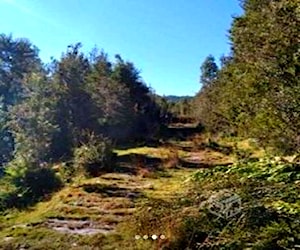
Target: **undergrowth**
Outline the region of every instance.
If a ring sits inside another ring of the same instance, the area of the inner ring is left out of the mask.
[[[148,249],[180,250],[185,249],[255,249],[260,250],[293,249],[300,244],[300,206],[299,191],[300,183],[299,164],[271,158],[266,158],[259,161],[251,159],[240,161],[230,166],[199,170],[190,177],[190,187],[188,193],[182,197],[168,202],[153,199],[144,204],[131,220],[126,223],[127,232],[131,238],[136,234],[144,235],[165,233],[167,240],[153,241]],[[218,216],[211,212],[209,202],[215,194],[221,194],[225,192],[236,194],[241,200],[240,212],[229,218]],[[145,241],[141,240],[140,244]]]

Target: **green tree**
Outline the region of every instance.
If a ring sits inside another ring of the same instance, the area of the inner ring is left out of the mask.
[[[154,95],[150,91],[146,84],[141,80],[139,72],[135,67],[133,63],[129,62],[125,62],[118,54],[116,57],[116,62],[114,65],[112,75],[112,79],[118,82],[129,90],[130,99],[133,105],[132,109],[134,116],[134,123],[132,127],[131,136],[132,138],[141,139],[145,139],[150,136],[154,134],[158,131],[159,127],[160,117],[160,110],[158,105],[156,104]]]
[[[84,138],[84,131],[91,128],[95,124],[90,120],[91,116],[91,99],[89,95],[85,90],[85,80],[90,70],[90,65],[89,61],[81,51],[80,53],[81,43],[68,46],[67,52],[63,54],[61,59],[56,64],[52,78],[53,83],[56,87],[56,91],[58,102],[57,110],[55,115],[55,119],[59,127],[59,133],[55,134],[55,139],[57,142],[53,150],[58,157],[67,156],[72,154],[72,148],[78,146]]]
[[[201,82],[203,87],[205,87],[207,86],[215,80],[216,80],[218,73],[218,67],[215,61],[215,58],[211,55],[209,55],[204,61],[201,66],[200,68],[201,70],[201,75],[200,82]]]
[[[37,165],[45,161],[49,161],[51,157],[51,147],[54,142],[54,134],[58,132],[59,127],[55,122],[55,114],[57,106],[57,99],[53,91],[51,84],[44,74],[32,74],[27,80],[26,84],[27,88],[28,97],[26,98],[20,103],[14,106],[10,114],[10,129],[14,135],[16,146],[16,157],[20,156],[27,159],[27,161]]]
[[[96,122],[96,126],[93,130],[98,134],[103,134],[113,139],[121,139],[128,138],[130,133],[130,129],[133,125],[134,119],[133,106],[127,85],[121,83],[111,77],[113,69],[112,70],[112,65],[108,60],[107,55],[103,52],[102,52],[94,58],[91,70],[86,79],[86,90],[89,94],[94,105],[92,116]]]
[[[21,102],[28,94],[26,91],[25,85],[26,77],[34,72],[40,72],[42,68],[41,62],[38,56],[38,49],[34,46],[26,39],[15,39],[10,35],[0,34],[0,111],[1,115],[0,124],[0,166],[9,161],[12,157],[14,149],[14,140],[12,135],[7,126],[7,122],[9,121],[9,109],[13,106]]]
[[[300,23],[299,14],[299,1],[290,1],[286,0],[276,1],[259,1],[250,0],[242,2],[245,12],[243,16],[235,19],[231,32],[231,38],[234,44],[234,48],[236,67],[242,68],[242,77],[243,87],[246,91],[247,96],[244,101],[248,108],[240,122],[242,130],[245,123],[250,128],[248,135],[259,138],[262,143],[266,145],[270,144],[281,150],[294,150],[299,147],[299,118],[300,107],[299,102],[299,67],[299,27]]]
[[[230,60],[222,64],[222,68],[219,72],[217,78],[208,90],[201,90],[198,97],[198,108],[200,118],[205,120],[208,128],[218,130],[217,124],[223,124],[221,131],[226,130],[245,137],[255,137],[265,146],[271,146],[282,152],[296,151],[300,146],[299,133],[300,129],[299,80],[299,29],[300,25],[299,12],[300,2],[291,0],[271,1],[245,0],[241,2],[244,10],[244,14],[234,19],[230,34],[232,49]]]

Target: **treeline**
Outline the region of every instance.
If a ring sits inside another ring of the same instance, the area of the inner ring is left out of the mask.
[[[87,142],[90,134],[107,137],[115,142],[119,142],[131,140],[143,140],[156,132],[163,117],[161,110],[155,101],[154,96],[140,77],[139,72],[131,62],[124,61],[118,54],[113,62],[109,61],[106,54],[95,49],[87,56],[80,51],[81,44],[71,45],[58,61],[53,61],[50,65],[44,66],[38,56],[38,49],[25,39],[15,39],[11,36],[0,35],[0,82],[1,112],[0,143],[0,164],[6,163],[16,155],[23,155],[35,161],[54,161],[70,156],[73,149]]]
[[[229,34],[231,45],[231,54],[221,58],[221,69],[217,65],[213,56],[209,56],[201,66],[201,76],[202,88],[195,100],[195,107],[197,116],[209,131],[235,136],[256,138],[262,146],[272,148],[281,153],[292,153],[300,150],[300,40],[300,0],[294,0],[242,0],[241,5],[245,14],[234,18]]]
[[[194,113],[193,112],[193,98],[191,97],[174,97],[169,98],[168,96],[157,96],[156,99],[157,102],[160,107],[164,112],[169,118],[168,121],[171,122],[171,118],[175,118],[174,119],[182,117],[195,117]]]
[[[14,184],[10,191],[0,192],[6,196],[0,198],[0,207],[15,203],[24,194],[30,201],[35,195],[40,196],[58,186],[58,181],[52,169],[53,164],[61,162],[71,162],[65,172],[72,174],[82,167],[87,174],[95,174],[104,167],[114,167],[110,161],[114,144],[144,141],[156,135],[166,116],[158,104],[154,95],[141,78],[139,72],[132,62],[125,61],[117,54],[113,62],[109,60],[107,54],[96,49],[87,55],[81,52],[81,44],[70,45],[59,60],[53,60],[49,65],[44,65],[38,55],[38,49],[26,39],[16,39],[10,35],[0,34],[0,167],[2,178],[8,180],[4,183]]]

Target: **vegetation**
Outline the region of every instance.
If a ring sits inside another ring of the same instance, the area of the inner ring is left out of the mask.
[[[126,61],[118,54],[112,62],[106,53],[95,48],[87,55],[82,52],[80,43],[69,46],[59,60],[53,60],[50,65],[44,65],[38,57],[38,49],[27,40],[3,34],[0,37],[0,249],[171,249],[295,249],[300,246],[300,158],[300,121],[299,0],[244,0],[240,2],[245,13],[234,19],[230,30],[231,54],[221,58],[219,67],[212,54],[206,58],[200,68],[201,89],[195,97],[162,97],[154,94],[141,77],[139,71],[132,62]],[[221,209],[226,201],[230,203],[228,209]]]
[[[232,46],[230,56],[221,58],[222,66],[216,77],[216,68],[211,57],[206,60],[201,67],[202,71],[203,87],[196,99],[198,110],[198,116],[209,131],[220,132],[224,134],[255,138],[260,141],[261,146],[270,147],[277,152],[285,154],[299,151],[299,116],[300,112],[299,99],[299,23],[299,1],[261,1],[249,0],[241,2],[245,14],[234,19],[230,32],[230,38]]]
[[[108,169],[113,167],[113,152],[111,143],[107,139],[103,138],[94,138],[92,135],[87,143],[74,150],[74,167],[78,172],[78,173],[82,172],[88,176],[96,176],[100,174],[100,172]]]

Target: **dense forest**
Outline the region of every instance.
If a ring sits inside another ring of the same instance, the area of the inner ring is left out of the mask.
[[[117,54],[112,61],[104,50],[94,49],[89,53],[83,53],[81,43],[70,44],[58,59],[46,64],[41,61],[38,48],[25,38],[17,38],[12,34],[0,34],[0,249],[134,249],[296,249],[300,247],[300,21],[300,0],[242,0],[243,14],[234,18],[228,35],[231,47],[230,54],[222,56],[218,65],[212,50],[199,68],[199,92],[193,97],[160,96],[155,94],[143,80],[137,67]],[[242,211],[238,216],[230,218],[215,218],[206,206],[207,199],[217,192],[226,191],[237,194],[242,203]],[[159,232],[164,232],[164,237],[140,240],[139,235],[163,234]],[[86,230],[90,233],[78,235],[69,232]],[[54,230],[56,228],[67,230],[67,236]],[[103,215],[113,212],[109,218]]]

